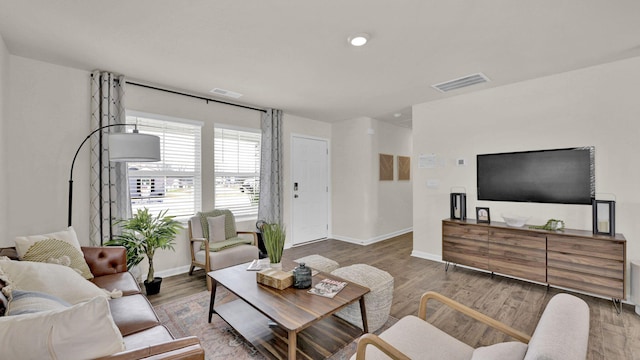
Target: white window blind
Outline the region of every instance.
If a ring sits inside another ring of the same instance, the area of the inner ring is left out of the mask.
[[[260,131],[248,131],[219,127],[215,127],[214,136],[214,160],[215,182],[215,208],[229,208],[236,217],[257,217],[258,212],[260,168],[261,135]]]
[[[201,126],[185,123],[139,116],[127,116],[127,123],[137,123],[139,132],[159,136],[161,148],[161,162],[128,162],[129,188],[133,213],[145,207],[149,209],[153,214],[157,214],[161,211],[168,210],[167,214],[179,217],[191,216],[201,210]]]

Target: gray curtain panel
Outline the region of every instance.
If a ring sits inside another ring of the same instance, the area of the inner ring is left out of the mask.
[[[261,121],[262,138],[261,143],[260,191],[258,213],[258,219],[266,221],[270,223],[278,223],[282,224],[282,195],[283,191],[282,180],[282,110],[272,109],[268,109],[262,114]]]
[[[107,133],[112,132],[125,132],[127,127],[119,126],[105,129],[94,134],[91,139],[90,202],[90,240],[93,245],[101,245],[112,237],[117,230],[113,225],[115,220],[128,218],[132,215],[128,189],[127,166],[126,162],[109,163],[109,147]],[[122,124],[126,121],[124,100],[125,80],[124,76],[118,76],[108,72],[94,71],[91,76],[91,130],[111,124]]]

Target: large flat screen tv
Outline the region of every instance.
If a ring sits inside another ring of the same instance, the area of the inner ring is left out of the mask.
[[[576,204],[590,204],[595,195],[594,160],[594,147],[581,147],[575,148],[477,155],[477,188],[478,200],[549,203]]]

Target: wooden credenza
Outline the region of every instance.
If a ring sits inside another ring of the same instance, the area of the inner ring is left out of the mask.
[[[626,240],[622,234],[618,234],[614,237],[593,234],[589,231],[566,229],[560,232],[510,227],[501,222],[479,223],[472,219],[462,220],[444,219],[442,223],[442,258],[444,262],[459,264],[514,277],[595,294],[618,300],[624,300],[626,292],[625,284],[626,270]]]

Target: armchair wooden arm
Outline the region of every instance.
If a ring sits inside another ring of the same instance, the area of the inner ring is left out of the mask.
[[[427,303],[431,299],[436,300],[468,316],[489,326],[510,336],[515,339],[528,344],[531,338],[530,336],[488,316],[470,308],[443,295],[435,292],[429,291],[422,295],[419,308],[418,317],[426,321]]]
[[[208,239],[202,238],[191,238],[190,241],[192,244],[196,242],[203,243],[206,245],[204,246],[208,248],[209,244],[207,240]]]
[[[205,360],[204,350],[201,345],[199,340],[195,335],[190,337],[182,338],[145,347],[128,350],[114,354],[110,356],[102,357],[95,360],[128,360],[149,359],[158,360],[162,359],[171,360]]]
[[[387,355],[393,359],[400,360],[412,360],[404,354],[387,342],[382,339],[376,335],[372,334],[365,334],[358,340],[356,356],[356,360],[364,360],[365,358],[366,346],[370,344],[376,347]]]
[[[256,232],[246,231],[237,231],[237,234],[252,234],[253,236],[253,241],[251,245],[257,246],[258,244],[258,239],[257,234]]]
[[[530,336],[507,325],[468,307],[441,294],[432,291],[424,293],[421,297],[418,314],[419,318],[426,322],[427,308],[427,304],[429,300],[436,300],[455,310],[487,325],[512,337],[515,339],[528,344],[531,338]],[[356,360],[363,360],[367,357],[365,355],[367,345],[373,345],[392,359],[403,360],[411,359],[392,345],[378,336],[373,334],[365,334],[358,340],[356,356]]]
[[[210,260],[209,255],[205,257],[205,264],[198,263],[195,257],[194,246],[195,243],[199,243],[204,244],[204,249],[206,254],[208,254],[210,250],[209,246],[209,241],[204,238],[190,238],[191,253],[192,263],[189,273],[190,276],[193,272],[194,268],[194,263],[202,267],[207,272],[209,272],[211,268],[210,265]]]

